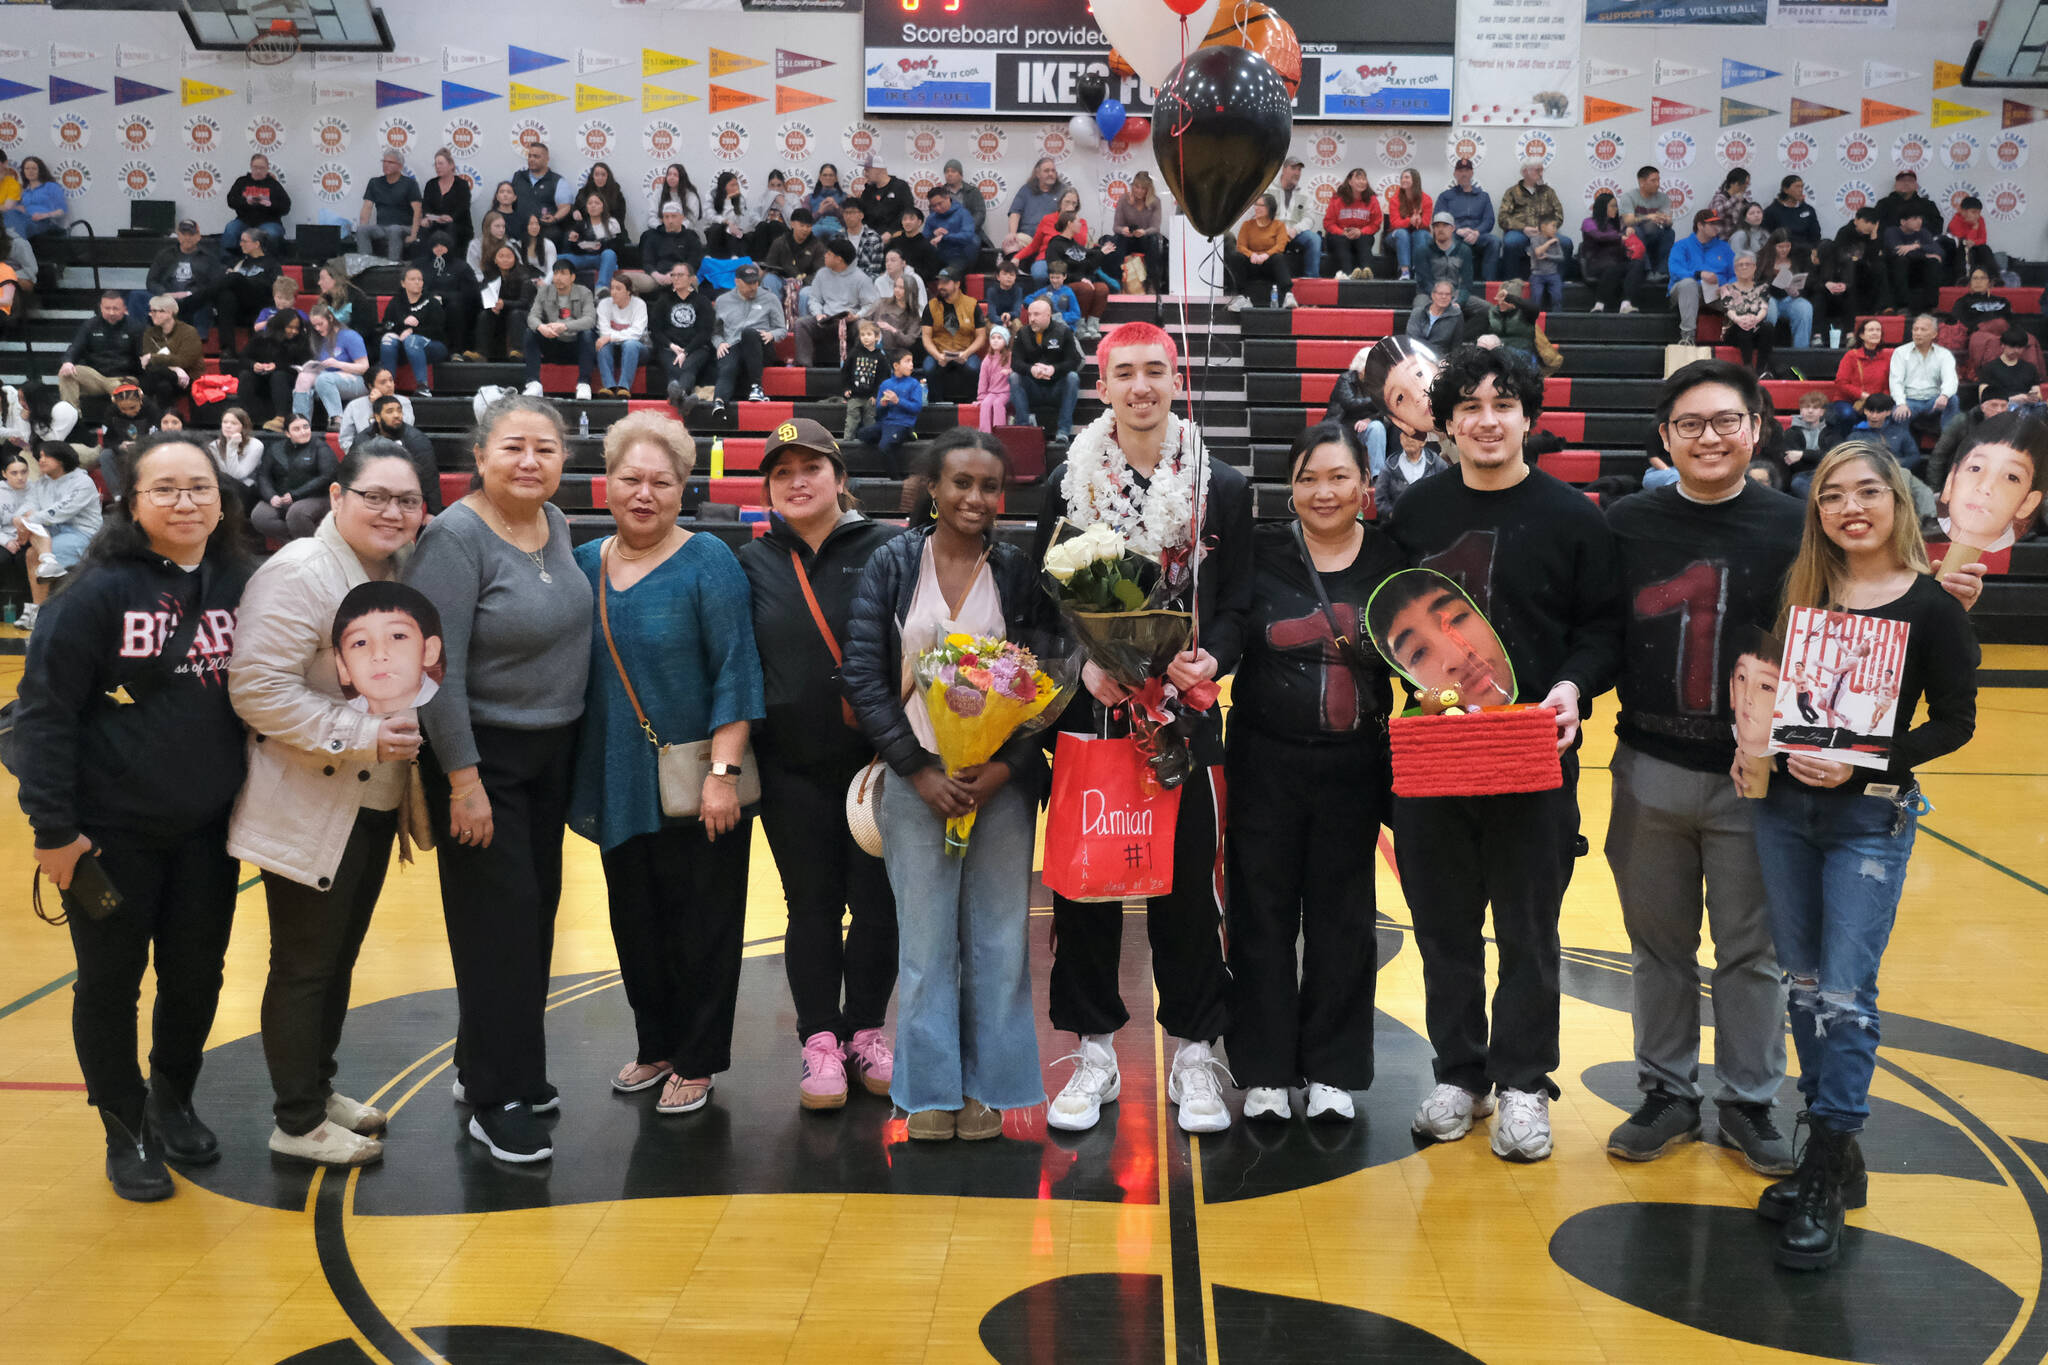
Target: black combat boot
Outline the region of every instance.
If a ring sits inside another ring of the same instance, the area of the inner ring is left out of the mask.
[[[220,1154],[216,1136],[198,1116],[188,1096],[173,1093],[169,1088],[160,1084],[153,1084],[145,1106],[145,1122],[160,1141],[165,1155],[171,1161],[187,1164],[206,1164],[217,1160]]]
[[[1812,1151],[1810,1140],[1802,1150],[1799,1167],[1792,1175],[1771,1184],[1761,1193],[1756,1212],[1770,1222],[1782,1223],[1789,1218],[1796,1204],[1803,1171]],[[1856,1135],[1847,1135],[1848,1169],[1843,1186],[1844,1209],[1861,1209],[1867,1205],[1868,1179],[1866,1164]],[[1798,1117],[1798,1127],[1808,1127],[1812,1121],[1803,1110]]]
[[[1845,1215],[1845,1186],[1850,1167],[1849,1148],[1853,1135],[1834,1131],[1816,1120],[1809,1123],[1808,1161],[1804,1163],[1793,1208],[1781,1228],[1773,1254],[1778,1265],[1791,1269],[1814,1270],[1831,1267],[1838,1257]]]
[[[153,1202],[171,1197],[176,1190],[162,1159],[161,1147],[149,1130],[146,1117],[133,1129],[110,1110],[100,1109],[107,1140],[106,1174],[117,1194],[122,1198],[138,1202]]]

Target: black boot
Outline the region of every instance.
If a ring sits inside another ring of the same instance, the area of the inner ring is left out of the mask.
[[[217,1160],[220,1154],[217,1138],[198,1116],[189,1099],[174,1095],[166,1089],[153,1086],[145,1104],[145,1122],[160,1140],[165,1155],[169,1160],[186,1164],[205,1164]]]
[[[1802,1149],[1799,1165],[1794,1174],[1768,1185],[1760,1196],[1756,1211],[1760,1217],[1775,1223],[1783,1223],[1789,1218],[1797,1202],[1798,1190],[1813,1148],[1810,1140]],[[1867,1205],[1868,1179],[1866,1164],[1855,1134],[1846,1135],[1848,1165],[1843,1184],[1844,1209],[1861,1209]],[[1803,1110],[1798,1116],[1797,1125],[1804,1128],[1812,1122]]]
[[[1792,1212],[1782,1225],[1774,1250],[1775,1261],[1782,1267],[1804,1270],[1824,1269],[1834,1264],[1839,1252],[1845,1213],[1844,1186],[1849,1169],[1848,1150],[1852,1135],[1837,1132],[1816,1121],[1810,1123],[1808,1145],[1811,1156],[1804,1164]]]
[[[124,1199],[139,1202],[153,1202],[171,1197],[176,1189],[161,1158],[161,1150],[144,1119],[135,1130],[109,1110],[101,1109],[101,1114],[107,1137],[106,1174],[116,1193]]]

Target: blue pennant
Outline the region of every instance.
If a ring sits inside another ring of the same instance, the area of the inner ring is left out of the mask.
[[[51,76],[49,88],[49,98],[51,105],[78,100],[106,93],[102,88],[89,86],[80,82],[58,76]]]
[[[171,93],[166,89],[124,77],[116,76],[114,90],[115,105],[119,106],[164,96]]]
[[[444,111],[456,109],[500,98],[497,93],[445,80],[441,84],[441,100]]]
[[[429,93],[378,79],[375,84],[375,106],[381,108],[429,98]]]
[[[1726,89],[1779,77],[1780,72],[1738,61],[1723,58],[1721,73],[1721,88]]]
[[[564,63],[568,59],[517,46],[508,46],[508,62],[510,74],[517,75]]]
[[[39,87],[11,80],[0,78],[0,99],[12,99],[27,95],[34,95],[42,93]]]

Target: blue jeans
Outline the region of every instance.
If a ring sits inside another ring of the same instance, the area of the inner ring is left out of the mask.
[[[1930,398],[1918,399],[1899,397],[1898,402],[1905,407],[1912,416],[1920,416],[1932,411],[1936,399]],[[1951,397],[1941,417],[1941,426],[1944,431],[1962,416],[1962,407],[1955,397]]]
[[[579,270],[593,267],[597,269],[596,286],[599,293],[607,289],[610,281],[617,268],[617,253],[607,248],[595,253],[560,253],[556,260],[570,262]]]
[[[17,208],[10,208],[0,214],[0,220],[4,222],[7,231],[14,237],[27,238],[54,232],[61,234],[64,229],[64,219],[35,220],[27,211]]]
[[[1362,435],[1368,462],[1368,478],[1376,480],[1385,470],[1387,457],[1387,433],[1385,425],[1380,421],[1375,420],[1368,423]]]
[[[1519,229],[1503,231],[1501,239],[1500,278],[1529,278],[1529,250],[1531,236]],[[1571,240],[1560,233],[1557,239],[1561,244],[1559,279],[1568,272],[1572,253]]]
[[[1771,300],[1766,325],[1775,326],[1781,317],[1787,321],[1791,337],[1791,345],[1795,348],[1805,348],[1811,344],[1814,311],[1812,303],[1803,297],[1788,297]]]
[[[1022,371],[1014,371],[1012,377],[1013,402],[1018,409],[1019,420],[1043,426],[1037,411],[1039,407],[1058,403],[1058,413],[1055,434],[1070,435],[1079,391],[1079,372],[1059,374],[1048,380],[1040,380]]]
[[[1398,265],[1403,269],[1410,269],[1414,258],[1420,255],[1433,238],[1428,229],[1390,229],[1386,235],[1391,241]]]
[[[1667,271],[1669,254],[1676,241],[1674,230],[1670,227],[1639,221],[1635,226],[1637,237],[1644,244],[1647,267],[1651,272],[1663,273]]]
[[[1528,282],[1527,299],[1540,310],[1563,311],[1563,277],[1561,273],[1531,274]]]
[[[620,387],[633,388],[640,368],[643,344],[640,340],[626,340],[596,348],[596,366],[600,387],[607,388]]]
[[[1798,1087],[1812,1116],[1836,1132],[1860,1132],[1869,1114],[1868,1094],[1881,1032],[1876,1008],[1878,968],[1892,929],[1917,828],[1917,814],[1887,799],[1811,788],[1785,773],[1773,773],[1766,798],[1756,804],[1755,827],[1758,856],[1769,896],[1772,936],[1790,988],[1790,1020],[1800,1068]],[[1925,810],[1915,791],[1912,805]]]
[[[402,340],[394,334],[383,337],[379,349],[380,363],[396,376],[399,356],[402,352],[410,366],[415,385],[422,388],[431,387],[430,365],[446,359],[449,353],[446,344],[428,339],[416,332]]]
[[[1320,234],[1313,230],[1305,229],[1294,236],[1289,247],[1298,247],[1303,267],[1298,273],[1303,277],[1313,279],[1320,278],[1323,244]]]
[[[881,796],[885,864],[896,899],[899,938],[897,1030],[891,1100],[906,1111],[959,1110],[967,1097],[999,1110],[1031,1107],[1044,1101],[1029,973],[1029,894],[1036,807],[1015,782],[1004,785],[979,811],[963,858],[947,853],[945,821],[930,811],[909,780],[891,771],[884,780]]]
[[[1499,280],[1501,239],[1490,234],[1481,233],[1473,242],[1467,244],[1474,257],[1479,279],[1487,281]],[[1459,242],[1463,238],[1453,238]]]
[[[311,416],[316,395],[330,418],[338,423],[348,402],[367,393],[363,376],[335,370],[323,370],[316,377],[310,390],[295,391],[292,402],[293,414]]]
[[[222,234],[221,245],[223,259],[232,261],[240,252],[239,239],[242,232],[253,230],[261,236],[265,243],[266,254],[276,254],[283,240],[282,224],[275,222],[266,222],[253,225],[245,224],[237,218],[231,218]]]
[[[211,304],[201,304],[194,308],[191,297],[178,300],[179,320],[190,323],[203,340],[212,330],[216,320],[216,312]],[[153,294],[147,289],[130,290],[127,295],[127,305],[130,318],[147,318],[149,300]]]

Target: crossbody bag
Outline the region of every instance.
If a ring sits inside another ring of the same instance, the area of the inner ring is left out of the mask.
[[[835,666],[834,679],[842,688],[841,703],[842,721],[850,728],[859,729],[859,723],[850,704],[843,694],[843,652],[828,624],[813,590],[805,568],[797,551],[791,550],[790,554],[797,581],[817,629],[830,654]]]

